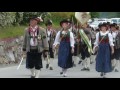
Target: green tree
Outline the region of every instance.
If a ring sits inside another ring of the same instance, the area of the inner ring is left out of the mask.
[[[117,17],[119,17],[120,19],[120,12],[117,12]]]
[[[0,26],[3,27],[12,25],[16,20],[15,15],[16,17],[16,12],[0,12]]]
[[[99,12],[91,12],[90,15],[91,13],[91,18],[99,18]]]
[[[16,12],[16,16],[15,17],[16,21],[13,23],[16,25],[20,25],[22,20],[23,20],[23,12]]]
[[[33,17],[34,16],[40,17],[42,13],[42,19],[43,19],[47,16],[48,12],[25,12],[24,11],[23,16],[22,24],[25,24],[29,22],[29,18]]]

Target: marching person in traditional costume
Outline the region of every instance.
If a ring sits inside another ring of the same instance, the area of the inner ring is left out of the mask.
[[[71,23],[70,19],[68,19],[69,23],[68,22],[69,26],[69,31],[73,33],[75,44],[74,43],[75,48],[74,49],[74,53],[72,57],[73,59],[73,66],[76,67],[77,62],[77,58],[81,59],[80,58],[80,35],[77,28],[74,27],[74,25],[73,20]]]
[[[46,26],[46,31],[49,45],[49,57],[48,59],[45,55],[44,57],[48,60],[45,61],[47,61],[46,68],[50,68],[48,69],[53,70],[53,66],[52,66],[54,58],[53,45],[55,38],[56,35],[56,31],[52,28],[52,23],[53,25],[52,20],[48,20],[45,24]]]
[[[48,50],[48,42],[46,34],[44,30],[42,29],[44,28],[42,28],[37,25],[40,20],[39,18],[35,16],[36,17],[31,18],[30,21],[30,26],[26,29],[25,30],[24,40],[23,45],[23,49],[24,53],[25,53],[27,54],[28,66],[31,72],[31,78],[39,78],[39,74],[42,67],[43,67],[42,62],[42,57],[41,57],[43,50],[45,50],[47,55]]]
[[[92,33],[90,28],[88,28],[88,22],[87,24],[88,21],[91,17],[90,12],[75,12],[75,17],[77,20],[79,24],[80,28],[79,32],[81,39],[81,54],[82,58],[84,61],[84,68],[80,70],[83,70],[81,71],[85,70],[90,71],[90,57],[93,52],[92,47],[91,39],[92,37]]]
[[[69,21],[66,19],[62,20],[60,23],[61,28],[62,26],[62,30],[58,32],[55,39],[54,46],[55,48],[58,44],[59,45],[58,58],[58,66],[62,68],[62,72],[60,72],[61,75],[62,73],[65,78],[67,75],[66,73],[68,68],[72,68],[73,66],[72,57],[72,53],[74,53],[74,40],[73,33],[68,30],[69,29],[68,26]]]
[[[111,33],[110,34],[108,30],[107,32],[107,29],[106,24],[102,24],[100,28],[101,31],[96,34],[96,39],[94,44],[94,48],[93,51],[97,50],[95,49],[98,48],[98,51],[96,59],[96,70],[97,72],[101,72],[100,76],[101,75],[104,79],[106,74],[107,73],[112,71],[111,62],[111,52],[113,55],[114,51],[114,47],[113,49],[114,44],[113,43],[113,39]],[[110,49],[111,47],[111,51]]]
[[[116,71],[114,72],[118,72],[119,63],[120,57],[120,51],[119,53],[120,45],[120,32],[116,29],[116,25],[115,24],[111,24],[110,26],[111,30],[111,33],[113,37],[114,49],[114,54],[112,56],[112,69]]]
[[[85,43],[83,39],[81,37],[81,52],[82,60],[84,60],[83,64],[84,62],[84,68],[80,70],[83,71],[90,71],[90,57],[91,55],[89,51],[88,52],[88,47]],[[87,24],[88,23],[84,24],[83,28],[82,26],[83,30],[87,36],[90,42],[92,37],[91,29],[89,28],[87,28]]]

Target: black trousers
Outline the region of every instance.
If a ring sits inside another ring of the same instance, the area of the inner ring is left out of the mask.
[[[31,51],[27,53],[27,58],[28,68],[32,69],[33,68],[35,67],[35,69],[40,70],[42,67],[43,69],[42,61],[42,57],[41,59],[42,53],[38,53],[38,51],[36,50],[31,50]]]
[[[82,60],[86,59],[84,58],[89,58],[90,57],[90,53],[89,53],[87,45],[81,45],[81,52]]]
[[[120,49],[114,49],[114,53],[111,57],[111,59],[114,59],[119,60],[120,58]]]
[[[52,48],[49,47],[49,52],[48,52],[50,56],[50,58],[54,58],[54,53],[52,49]],[[43,51],[43,57],[46,58],[48,56],[45,55],[45,51]]]

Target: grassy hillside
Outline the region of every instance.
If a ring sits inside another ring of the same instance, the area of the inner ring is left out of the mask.
[[[1,28],[0,29],[0,39],[5,38],[15,37],[23,35],[24,31],[24,28],[25,30],[26,26],[15,26],[13,27],[12,25],[11,27]]]
[[[27,26],[12,26],[10,27],[0,28],[0,39],[7,38],[11,38],[19,36],[24,35],[24,31]],[[53,28],[57,29],[60,28],[59,23],[53,22]],[[44,24],[40,25],[44,28],[45,28],[45,25]]]

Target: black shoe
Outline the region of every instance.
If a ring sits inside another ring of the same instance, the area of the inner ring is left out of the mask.
[[[35,76],[31,76],[31,78],[35,78]]]
[[[115,72],[119,72],[116,68],[115,71]]]
[[[103,76],[104,74],[105,73],[101,72],[100,76]]]
[[[93,62],[90,62],[90,64],[93,64]]]
[[[82,69],[80,70],[83,71],[87,70],[88,69],[84,68]]]
[[[90,69],[88,68],[85,69],[88,71],[90,71]]]
[[[49,64],[46,64],[46,69],[50,68],[49,67]]]
[[[53,67],[50,67],[50,70],[53,70]]]
[[[64,74],[62,73],[64,72],[60,72],[60,75]]]
[[[78,64],[81,64],[82,62],[83,61],[79,61]]]

